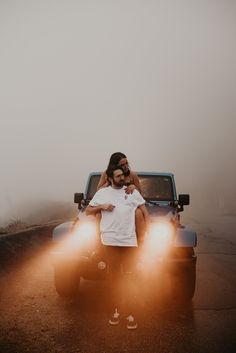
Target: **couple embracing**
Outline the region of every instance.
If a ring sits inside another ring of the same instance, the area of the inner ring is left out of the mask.
[[[126,156],[119,151],[111,155],[107,170],[101,176],[98,186],[98,190],[89,204],[86,210],[87,215],[96,215],[100,224],[101,242],[105,250],[109,266],[110,286],[110,292],[112,304],[112,312],[109,320],[109,324],[114,326],[119,324],[122,314],[122,301],[125,305],[124,309],[128,329],[136,329],[138,325],[135,315],[136,309],[135,296],[136,292],[135,269],[138,248],[144,240],[145,233],[149,225],[149,217],[145,205],[145,201],[142,196],[138,177],[136,173],[130,170]]]

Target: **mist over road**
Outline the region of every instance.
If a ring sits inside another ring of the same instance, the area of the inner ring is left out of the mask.
[[[174,172],[179,193],[191,193],[193,212],[214,208],[215,212],[236,214],[236,193],[235,184],[236,174],[235,151],[236,116],[236,2],[232,0],[165,1],[161,0],[90,0],[86,1],[56,0],[12,0],[0,2],[0,44],[1,48],[0,65],[0,162],[0,227],[19,219],[30,224],[43,223],[51,219],[57,205],[71,202],[74,192],[83,192],[89,171],[104,171],[111,154],[119,150],[126,154],[133,170],[141,171]]]
[[[110,327],[107,322],[108,316],[107,304],[109,300],[106,290],[106,282],[96,282],[82,281],[79,297],[74,300],[67,301],[59,298],[53,284],[53,270],[50,260],[50,241],[47,236],[42,243],[32,241],[32,248],[22,260],[16,262],[12,261],[11,267],[1,271],[0,284],[1,288],[0,297],[0,351],[7,353],[23,353],[27,352],[36,353],[52,352],[75,353],[107,352],[118,353],[152,353],[159,352],[163,353],[176,352],[211,353],[234,352],[236,341],[235,335],[236,309],[235,299],[236,295],[236,244],[235,219],[231,219],[231,229],[220,229],[216,219],[213,223],[200,224],[189,220],[189,225],[197,231],[199,237],[197,267],[197,284],[196,291],[192,304],[188,306],[183,306],[167,300],[160,286],[160,292],[147,294],[141,293],[140,306],[138,311],[139,327],[135,332],[129,332],[122,323],[117,327]],[[18,253],[22,249],[18,242]]]

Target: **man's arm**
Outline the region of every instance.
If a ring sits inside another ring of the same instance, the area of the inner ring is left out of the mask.
[[[112,212],[115,206],[111,204],[100,204],[102,205],[92,206],[88,205],[86,209],[86,215],[95,215],[103,210],[103,211]]]

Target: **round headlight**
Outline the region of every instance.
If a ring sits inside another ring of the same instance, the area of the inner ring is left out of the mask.
[[[172,224],[163,222],[155,222],[150,225],[150,229],[149,233],[147,237],[148,250],[157,253],[162,253],[168,250],[169,247],[172,241],[174,232]]]

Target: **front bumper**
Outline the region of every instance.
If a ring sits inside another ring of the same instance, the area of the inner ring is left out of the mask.
[[[82,254],[71,254],[69,255],[62,251],[52,251],[51,256],[52,266],[59,266],[68,267],[68,269],[72,267],[77,267],[79,271],[81,277],[85,279],[97,280],[106,278],[109,272],[109,267],[106,258],[101,254],[97,254],[94,252],[89,252]],[[143,259],[141,256],[137,262],[137,271],[140,272],[140,268],[142,273],[148,276],[150,274],[157,274],[163,272],[171,272],[182,269],[187,267],[191,267],[196,266],[197,256],[193,255],[194,256],[179,258],[181,257],[166,256],[153,258]]]

